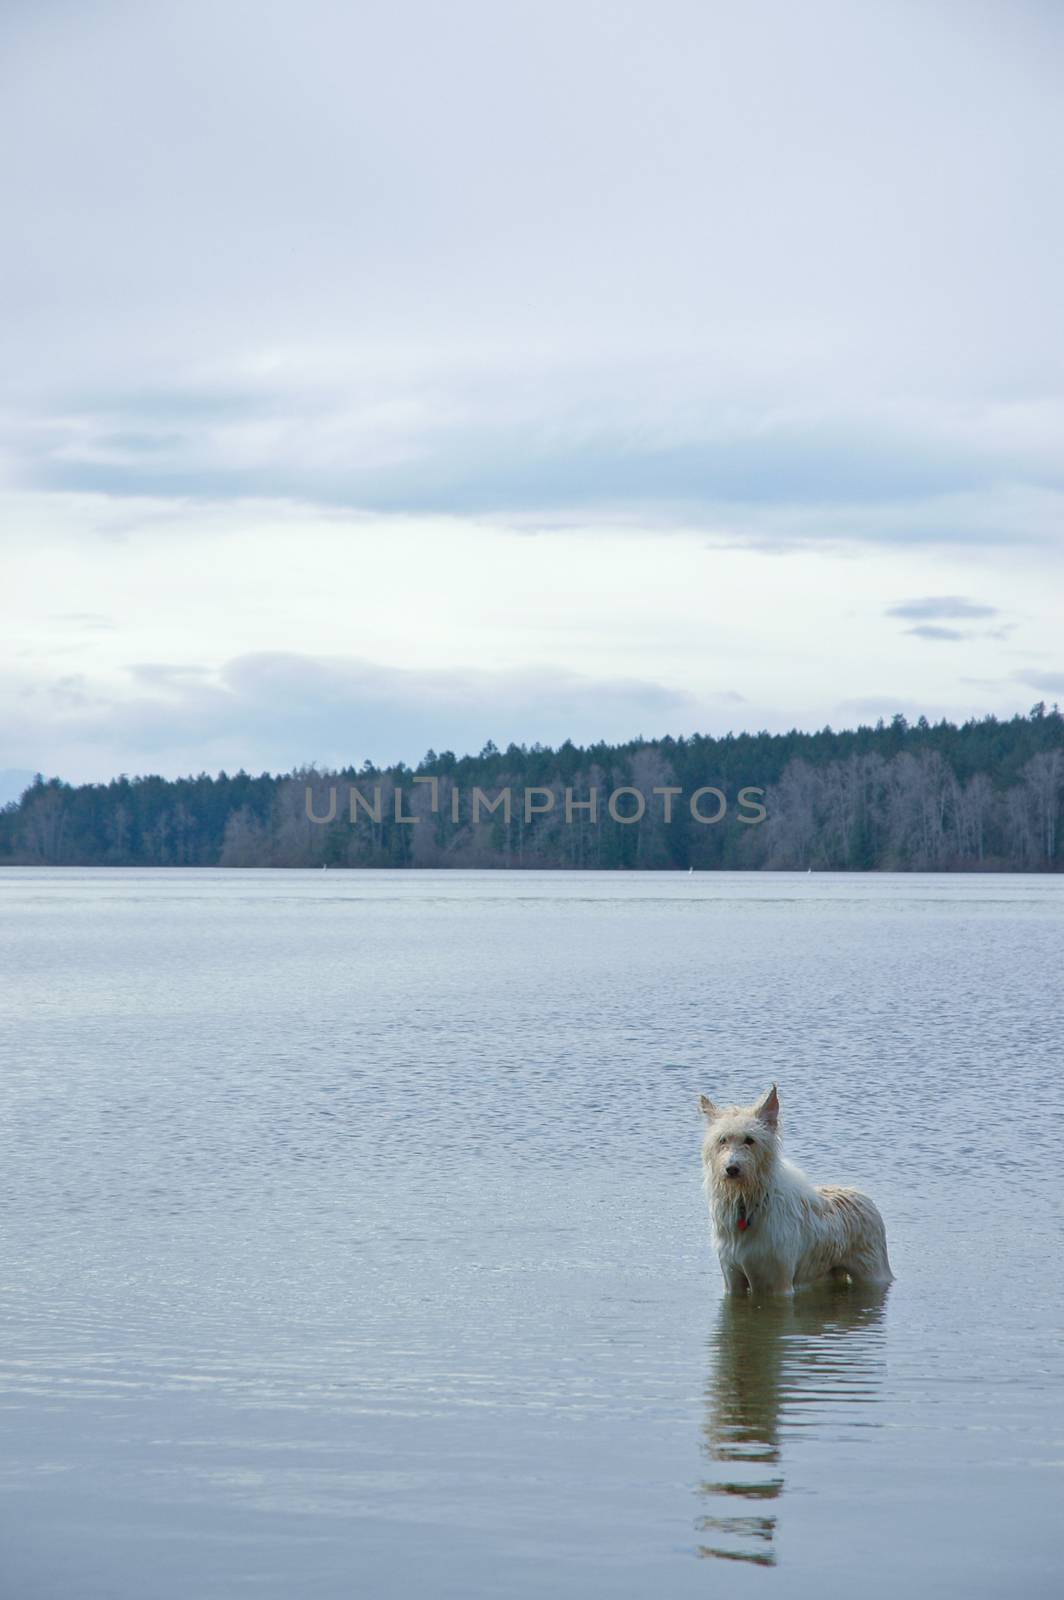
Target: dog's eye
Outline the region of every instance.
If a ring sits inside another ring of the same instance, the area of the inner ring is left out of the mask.
[[[745,1136],[744,1143],[749,1146],[754,1144],[754,1140],[752,1136]]]
[[[721,1136],[718,1140],[718,1144],[723,1147],[727,1144],[727,1139],[725,1136]]]

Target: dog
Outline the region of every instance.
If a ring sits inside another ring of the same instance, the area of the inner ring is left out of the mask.
[[[854,1188],[815,1185],[779,1152],[779,1098],[775,1083],[753,1106],[718,1108],[703,1094],[699,1103],[707,1124],[702,1150],[706,1189],[722,1272],[728,1293],[792,1294],[796,1288],[834,1277],[872,1285],[892,1282],[883,1219],[871,1199]]]

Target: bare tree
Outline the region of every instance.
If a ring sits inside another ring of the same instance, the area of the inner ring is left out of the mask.
[[[995,805],[994,787],[985,773],[975,773],[963,788],[958,785],[956,801],[957,835],[958,850],[962,859],[972,859],[980,863],[984,861],[987,849],[987,836]]]
[[[767,865],[774,869],[803,868],[812,864],[816,846],[819,778],[816,771],[799,757],[788,762],[777,785],[773,786],[766,797],[769,835]]]
[[[1056,749],[1035,754],[1025,765],[1023,774],[1026,792],[1043,858],[1051,864],[1055,859],[1057,854],[1058,824],[1064,780],[1064,752]]]

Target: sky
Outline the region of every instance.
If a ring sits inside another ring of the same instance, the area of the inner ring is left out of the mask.
[[[1064,9],[1048,0],[790,1],[587,0],[185,1],[8,0],[0,12],[0,133],[6,244],[0,264],[0,765],[14,789],[34,770],[80,782],[117,775],[415,761],[428,749],[836,726],[891,717],[1007,715],[1064,697],[1064,233],[1058,160],[1064,144]]]

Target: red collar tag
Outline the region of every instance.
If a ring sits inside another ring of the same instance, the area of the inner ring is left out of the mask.
[[[743,1216],[738,1219],[737,1225],[740,1231],[745,1231],[749,1225],[748,1219],[744,1216]]]

